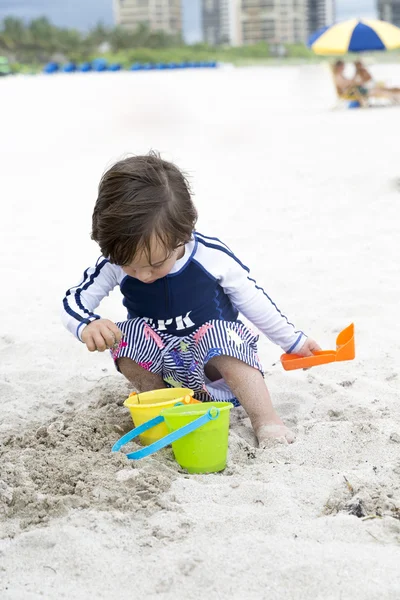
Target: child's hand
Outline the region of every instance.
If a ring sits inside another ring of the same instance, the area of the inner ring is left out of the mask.
[[[82,341],[86,344],[87,348],[91,352],[97,351],[102,352],[112,347],[122,339],[122,333],[112,321],[105,319],[99,319],[94,321],[93,321],[83,329],[81,336]]]
[[[312,356],[315,351],[319,351],[321,350],[320,346],[316,343],[316,341],[310,338],[308,338],[304,344],[296,354],[303,356]]]

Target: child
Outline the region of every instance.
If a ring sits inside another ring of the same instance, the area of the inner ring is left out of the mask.
[[[192,201],[188,182],[176,166],[153,153],[146,156],[130,157],[115,164],[102,177],[92,220],[92,237],[99,245],[102,253],[95,266],[86,270],[80,284],[68,290],[63,302],[63,320],[66,326],[91,352],[111,349],[118,370],[141,392],[171,386],[192,388],[197,399],[240,402],[249,416],[260,446],[264,446],[271,437],[288,444],[296,437],[283,423],[273,408],[257,352],[258,336],[238,319],[239,310],[272,341],[285,351],[307,356],[320,349],[317,343],[295,328],[251,277],[248,270],[223,242],[195,231],[197,213]],[[115,323],[94,313],[103,298],[116,286],[120,286],[127,312],[127,320]]]

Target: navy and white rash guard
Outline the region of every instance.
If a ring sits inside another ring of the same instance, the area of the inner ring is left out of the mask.
[[[208,321],[216,319],[230,321],[236,321],[240,312],[273,342],[278,345],[286,352],[297,352],[308,338],[304,333],[296,330],[264,291],[251,277],[249,271],[224,243],[217,239],[194,232],[192,240],[186,244],[184,256],[177,261],[168,275],[150,284],[146,284],[126,274],[121,267],[110,263],[108,259],[101,255],[95,266],[87,269],[80,284],[68,290],[63,302],[63,321],[68,330],[80,340],[83,328],[92,321],[101,318],[95,311],[101,302],[116,286],[120,287],[128,319],[141,317],[158,331],[181,337],[189,335]]]

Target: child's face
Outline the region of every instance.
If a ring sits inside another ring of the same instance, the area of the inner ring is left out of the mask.
[[[129,276],[133,277],[144,283],[148,284],[152,283],[158,279],[165,277],[172,269],[176,261],[184,255],[185,249],[182,245],[169,253],[156,239],[150,245],[151,265],[149,259],[144,252],[139,252],[130,264],[122,266],[123,271]]]

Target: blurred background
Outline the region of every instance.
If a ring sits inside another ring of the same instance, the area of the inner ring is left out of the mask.
[[[7,71],[4,65],[7,60],[9,72],[40,72],[48,62],[54,63],[53,70],[62,65],[68,65],[66,71],[75,69],[90,70],[96,58],[107,62],[93,66],[99,70],[111,67],[115,70],[144,65],[148,68],[183,66],[216,66],[210,63],[222,62],[238,65],[259,65],[282,61],[290,63],[320,61],[305,43],[312,32],[334,22],[354,17],[380,18],[400,26],[400,0],[68,0],[0,0],[0,54],[3,58],[3,74]],[[398,60],[399,55],[391,53],[390,61]],[[381,53],[378,60],[387,60],[387,54]]]

